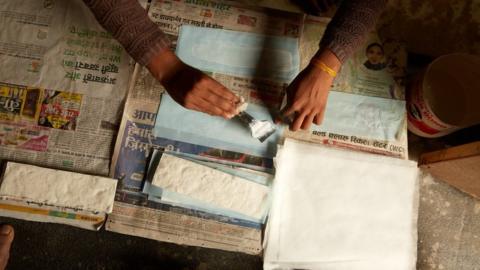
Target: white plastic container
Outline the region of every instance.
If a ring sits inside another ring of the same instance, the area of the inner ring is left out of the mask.
[[[462,128],[471,126],[480,123],[480,57],[466,54],[450,54],[438,58],[431,63],[414,81],[410,90],[407,95],[408,129],[415,134],[424,137],[434,138],[444,136]]]

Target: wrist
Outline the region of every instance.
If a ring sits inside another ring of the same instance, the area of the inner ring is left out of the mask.
[[[319,71],[319,72],[323,72],[324,69],[319,67],[318,65],[313,65],[312,62],[322,63],[326,68],[327,69],[333,71],[334,73],[338,73],[340,69],[342,64],[340,60],[338,58],[332,51],[327,48],[323,49],[319,49],[310,62],[310,66]]]
[[[162,84],[166,82],[179,70],[185,65],[170,49],[166,48],[159,52],[151,59],[150,63],[146,66],[153,76]]]

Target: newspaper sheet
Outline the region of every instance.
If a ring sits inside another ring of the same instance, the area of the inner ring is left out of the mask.
[[[183,208],[160,203],[150,200],[140,193],[121,192],[117,192],[117,197],[113,213],[108,216],[106,226],[106,230],[132,235],[173,243],[221,249],[229,251],[242,252],[252,254],[259,254],[261,251],[260,238],[261,240],[261,230],[253,225],[249,228],[249,224],[239,223],[235,220],[229,219],[212,218],[209,214]]]
[[[0,199],[0,216],[39,222],[59,223],[90,230],[99,230],[103,225],[106,219],[106,213],[95,213],[87,211],[84,211],[77,209],[68,208],[53,206],[20,200],[4,199]]]
[[[393,102],[403,103],[405,98],[405,87],[404,83],[407,57],[405,49],[399,41],[391,40],[381,41],[373,31],[363,45],[343,66],[339,74],[333,83],[332,90],[345,93],[389,99]],[[301,130],[296,132],[285,130],[285,136],[299,140],[318,143],[398,157],[404,159],[408,158],[408,150],[406,113],[395,138],[388,140],[380,140],[358,135],[335,133],[320,126],[308,131]],[[307,66],[311,58],[318,49],[318,44],[329,21],[328,17],[324,18],[309,16],[305,19],[304,30],[300,44],[301,62],[302,67]],[[370,46],[374,52],[378,51],[382,54],[378,65],[371,65],[368,53]]]
[[[183,150],[198,157],[204,157],[208,161],[213,159],[229,164],[239,164],[251,169],[255,168],[271,169],[273,165],[271,159],[252,156],[195,145],[183,144],[176,142],[161,142],[152,133],[163,88],[145,69],[137,66],[134,73],[134,77],[126,104],[112,162],[111,175],[120,180],[119,184],[121,191],[117,192],[117,196],[113,212],[109,217],[106,226],[107,230],[176,243],[257,254],[261,253],[261,229],[257,226],[252,227],[228,217],[214,216],[191,209],[170,206],[147,199],[146,195],[141,193],[148,160],[152,149],[159,149],[161,144],[170,150]],[[239,5],[238,3],[214,1],[157,1],[153,0],[149,10],[149,17],[169,36],[175,48],[179,27],[183,24],[206,27],[299,38],[303,25],[303,15],[264,9],[256,9]],[[208,74],[230,89],[246,98],[246,102],[263,105],[265,101],[275,106],[281,103],[286,84],[267,79],[250,79],[208,72]],[[261,95],[257,89],[261,89],[267,94]]]
[[[132,70],[131,60],[119,43],[99,25],[90,11],[81,0],[64,0],[52,1],[20,0],[16,1],[0,0],[0,18],[2,25],[0,32],[0,61],[2,65],[0,76],[0,158],[50,167],[102,175],[108,175],[113,142],[118,128],[127,88]]]

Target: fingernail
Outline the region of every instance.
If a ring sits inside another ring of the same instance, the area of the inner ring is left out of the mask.
[[[12,228],[9,226],[3,225],[0,230],[0,234],[3,235],[7,236],[8,235],[12,232]]]

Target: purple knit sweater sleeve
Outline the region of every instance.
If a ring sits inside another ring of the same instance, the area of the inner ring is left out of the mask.
[[[364,41],[367,34],[374,28],[378,18],[386,6],[387,0],[343,0],[338,9],[331,22],[330,22],[320,43],[321,47],[325,47],[331,50],[339,59],[343,63],[353,54]]]
[[[147,65],[157,52],[169,46],[170,42],[164,33],[160,30],[156,24],[151,21],[146,12],[136,0],[83,0],[93,13],[100,24],[108,31],[112,34],[135,60],[142,65]]]

